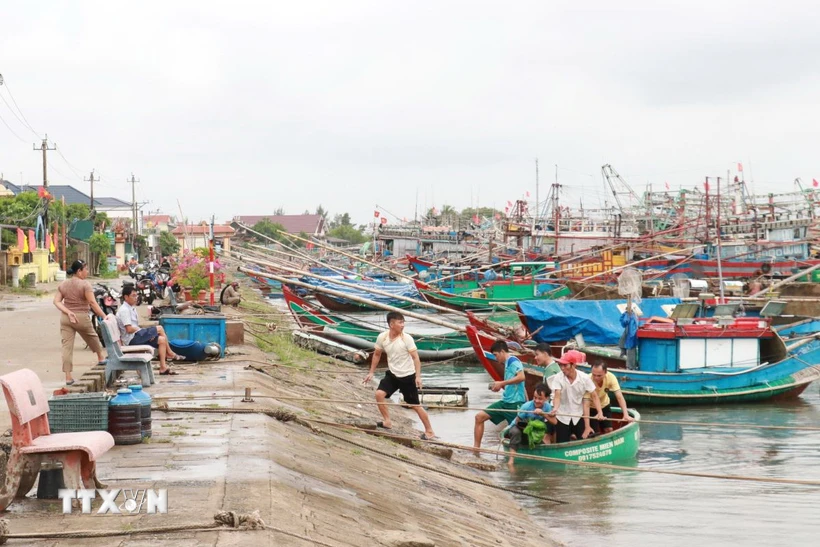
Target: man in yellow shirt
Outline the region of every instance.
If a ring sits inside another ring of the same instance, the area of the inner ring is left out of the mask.
[[[606,364],[602,362],[598,362],[592,366],[591,373],[592,380],[595,385],[595,392],[600,400],[603,414],[607,418],[611,418],[612,414],[611,405],[611,401],[609,397],[609,393],[613,393],[622,412],[626,421],[633,421],[633,419],[628,413],[627,405],[622,393],[619,383],[615,375],[608,371]],[[599,433],[610,433],[613,429],[612,423],[609,419],[601,421],[592,420],[592,427]]]

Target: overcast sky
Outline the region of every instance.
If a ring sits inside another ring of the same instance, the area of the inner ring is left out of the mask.
[[[724,176],[741,161],[757,192],[792,189],[795,177],[820,179],[817,136],[820,125],[820,10],[806,2],[705,1],[667,2],[482,2],[306,1],[296,2],[21,2],[3,4],[0,32],[0,72],[8,84],[0,93],[11,104],[9,89],[33,129],[55,141],[71,167],[56,153],[50,152],[50,184],[71,184],[88,193],[82,178],[94,167],[104,176],[95,193],[131,200],[129,174],[138,176],[137,201],[151,201],[145,208],[178,215],[177,198],[189,219],[271,213],[280,206],[293,215],[322,204],[331,214],[349,212],[356,223],[370,222],[376,204],[397,217],[413,218],[415,209],[448,204],[460,209],[477,204],[501,207],[529,191],[535,197],[534,158],[540,158],[542,200],[558,169],[562,203],[595,207],[605,199],[600,167],[609,162],[639,193],[648,185],[695,186],[707,176]],[[0,100],[0,115],[22,141],[0,123],[0,171],[10,181],[41,184],[41,156],[31,149],[36,139]]]

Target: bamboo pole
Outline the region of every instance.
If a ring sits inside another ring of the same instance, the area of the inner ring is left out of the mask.
[[[754,293],[750,294],[749,297],[752,297],[758,294],[763,293],[774,290],[803,276],[809,274],[814,271],[820,268],[820,264],[815,265],[774,284],[767,288],[759,290]]]
[[[409,280],[414,279],[411,277],[400,273],[380,265],[363,259],[362,257],[358,257],[345,252],[339,249],[334,248],[318,241],[304,238],[296,235],[282,232],[282,234],[286,237],[313,244],[330,251],[367,264],[376,268]],[[236,221],[236,224],[245,229],[249,229],[248,227]]]
[[[405,316],[411,317],[425,321],[454,330],[461,332],[466,332],[466,327],[464,326],[410,311],[401,309],[388,305],[351,295],[343,292],[316,286],[283,277],[266,272],[259,272],[242,267],[238,267],[238,271],[272,279],[280,282],[286,285],[293,285],[328,294],[356,302],[362,303],[388,311],[393,311],[398,312]]]
[[[327,282],[372,293],[378,295],[392,298],[413,303],[423,307],[460,315],[466,317],[466,313],[409,297],[393,294],[376,289],[362,287],[358,285],[341,280],[321,276],[307,271],[301,270],[287,266],[278,266],[263,260],[256,259],[252,257],[245,257],[239,255],[237,260],[253,263],[262,266],[269,266],[278,267],[292,273],[318,279]],[[344,297],[349,300],[349,295]]]

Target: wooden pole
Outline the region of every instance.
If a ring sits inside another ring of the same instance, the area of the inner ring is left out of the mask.
[[[361,286],[341,280],[326,277],[287,266],[283,266],[250,257],[239,255],[238,260],[252,263],[263,266],[277,267],[298,275],[306,276],[339,285],[365,291],[374,294],[414,303],[422,307],[459,315],[466,317],[466,313],[405,296],[397,295],[376,289]],[[346,300],[349,297],[345,296]]]
[[[395,311],[400,313],[405,316],[411,317],[457,331],[462,332],[466,332],[465,326],[435,318],[425,314],[421,314],[362,298],[339,291],[322,287],[318,287],[307,283],[290,279],[266,272],[261,272],[242,267],[238,267],[238,271],[248,274],[269,278],[280,282],[286,285],[293,285],[338,297],[379,308],[388,311]]]

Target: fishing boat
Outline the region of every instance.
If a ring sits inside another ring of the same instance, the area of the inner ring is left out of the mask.
[[[761,310],[761,318],[732,317],[733,304],[717,310],[714,317],[694,318],[694,304],[686,304],[669,319],[648,318],[641,320],[638,330],[637,370],[627,369],[626,360],[617,345],[622,331],[618,319],[621,313],[615,301],[602,301],[592,314],[570,317],[566,308],[556,314],[544,312],[544,303],[521,302],[519,310],[534,342],[553,343],[559,352],[570,342],[586,353],[588,363],[603,362],[617,378],[630,405],[680,405],[742,403],[795,398],[820,376],[820,343],[820,320],[811,319],[788,326],[773,329],[770,318],[777,315],[777,309]],[[467,335],[480,361],[495,380],[503,374],[489,359],[487,347],[497,338],[470,325],[467,329]],[[532,352],[525,346],[517,345],[518,352],[525,365],[526,386],[529,394],[535,384],[543,380],[545,371],[532,364]],[[584,364],[580,369],[589,372],[589,366]]]
[[[380,333],[387,329],[386,325],[382,327],[342,317],[322,309],[299,296],[287,286],[283,286],[283,294],[288,307],[298,324],[306,331],[326,337],[358,349],[373,350],[376,339]],[[419,356],[422,361],[444,360],[459,357],[469,357],[473,353],[464,333],[452,330],[432,329],[428,332],[408,332],[413,338],[418,349]]]
[[[401,297],[419,299],[419,294],[414,285],[409,283],[367,280],[344,279],[345,285],[338,284],[309,277],[303,277],[301,281],[318,287],[329,288],[355,296],[362,297],[375,302],[403,309],[413,307],[414,303],[403,299],[390,297],[372,293],[369,289],[374,289]],[[367,304],[317,291],[313,294],[321,305],[331,311],[346,313],[355,312],[374,311],[379,308]]]
[[[635,419],[631,422],[612,421],[613,431],[586,439],[582,439],[563,443],[540,444],[531,449],[525,442],[518,450],[518,454],[530,455],[551,458],[558,460],[578,462],[593,462],[602,463],[635,460],[640,446],[640,415],[635,409],[629,409],[629,414]],[[619,407],[612,407],[612,417],[617,420],[624,417]],[[544,463],[536,460],[518,459],[516,463]],[[505,450],[509,451],[509,440],[502,437],[502,445]]]
[[[570,296],[571,292],[566,286],[540,278],[538,274],[548,267],[552,269],[552,263],[531,263],[524,262],[508,264],[502,280],[489,279],[475,288],[470,287],[454,293],[438,289],[431,285],[419,280],[414,281],[419,292],[428,302],[460,311],[486,311],[498,307],[513,308],[518,301],[527,300],[551,300]]]

